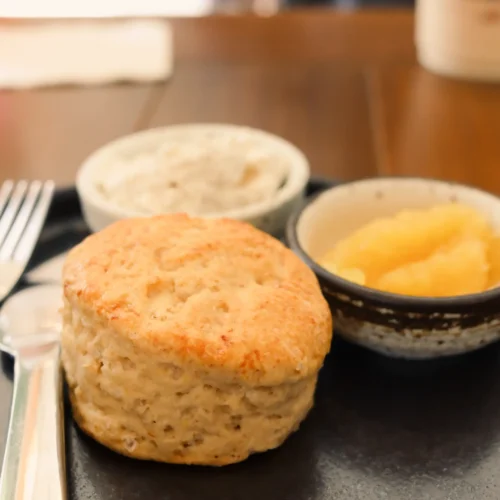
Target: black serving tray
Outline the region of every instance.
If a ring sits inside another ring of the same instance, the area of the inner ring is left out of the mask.
[[[320,374],[315,407],[298,431],[277,450],[253,456],[243,463],[220,468],[179,466],[137,461],[120,456],[102,447],[77,429],[66,405],[66,439],[69,500],[324,500],[331,499],[373,500],[500,500],[500,352],[497,344],[463,356],[432,361],[406,361],[387,358],[344,342],[335,336],[332,349]],[[82,220],[78,200],[74,189],[57,192],[45,229],[30,264],[31,268],[68,249],[86,236],[88,232]],[[0,377],[0,452],[4,447],[11,393],[12,363],[4,355]],[[309,186],[310,196],[331,185],[328,180],[312,180]]]

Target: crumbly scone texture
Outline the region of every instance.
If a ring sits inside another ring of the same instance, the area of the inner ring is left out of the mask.
[[[90,237],[70,252],[63,271],[64,293],[62,359],[69,385],[75,418],[83,430],[108,447],[132,457],[177,463],[222,465],[243,460],[251,453],[277,447],[298,426],[312,406],[317,374],[329,349],[332,331],[331,315],[312,271],[277,240],[246,224],[230,220],[200,219],[177,214],[123,220]]]

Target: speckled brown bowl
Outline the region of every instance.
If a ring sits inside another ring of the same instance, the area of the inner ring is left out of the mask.
[[[474,188],[435,180],[411,178],[376,178],[338,185],[324,192],[310,201],[288,220],[286,235],[287,243],[315,272],[334,315],[336,329],[346,339],[387,355],[415,359],[431,358],[462,353],[473,350],[500,339],[500,288],[481,293],[445,298],[413,297],[383,292],[355,284],[330,273],[314,261],[354,230],[375,218],[392,215],[403,209],[422,208],[449,202],[458,202],[472,206],[484,213],[494,228],[500,233],[500,198]]]

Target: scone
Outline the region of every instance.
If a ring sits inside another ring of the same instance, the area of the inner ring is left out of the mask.
[[[332,328],[331,314],[313,272],[297,257],[277,240],[247,224],[230,220],[207,220],[178,214],[123,220],[89,237],[69,253],[63,272],[64,292],[62,360],[69,386],[74,416],[81,429],[106,446],[127,456],[173,463],[223,465],[243,460],[251,454],[277,447],[297,428],[312,406],[318,372],[330,347]]]

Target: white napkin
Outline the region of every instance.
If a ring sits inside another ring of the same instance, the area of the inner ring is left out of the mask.
[[[0,0],[0,17],[10,18],[95,18],[108,17],[112,18],[125,17],[167,17],[190,16],[205,16],[213,13],[215,0],[180,0],[176,1],[160,0],[86,0],[82,1],[68,0]]]
[[[104,84],[116,81],[148,81],[161,80],[170,76],[173,64],[172,36],[170,26],[162,20],[137,19],[133,20],[102,20],[18,21],[0,24],[0,88],[25,88],[50,85],[69,84]]]

